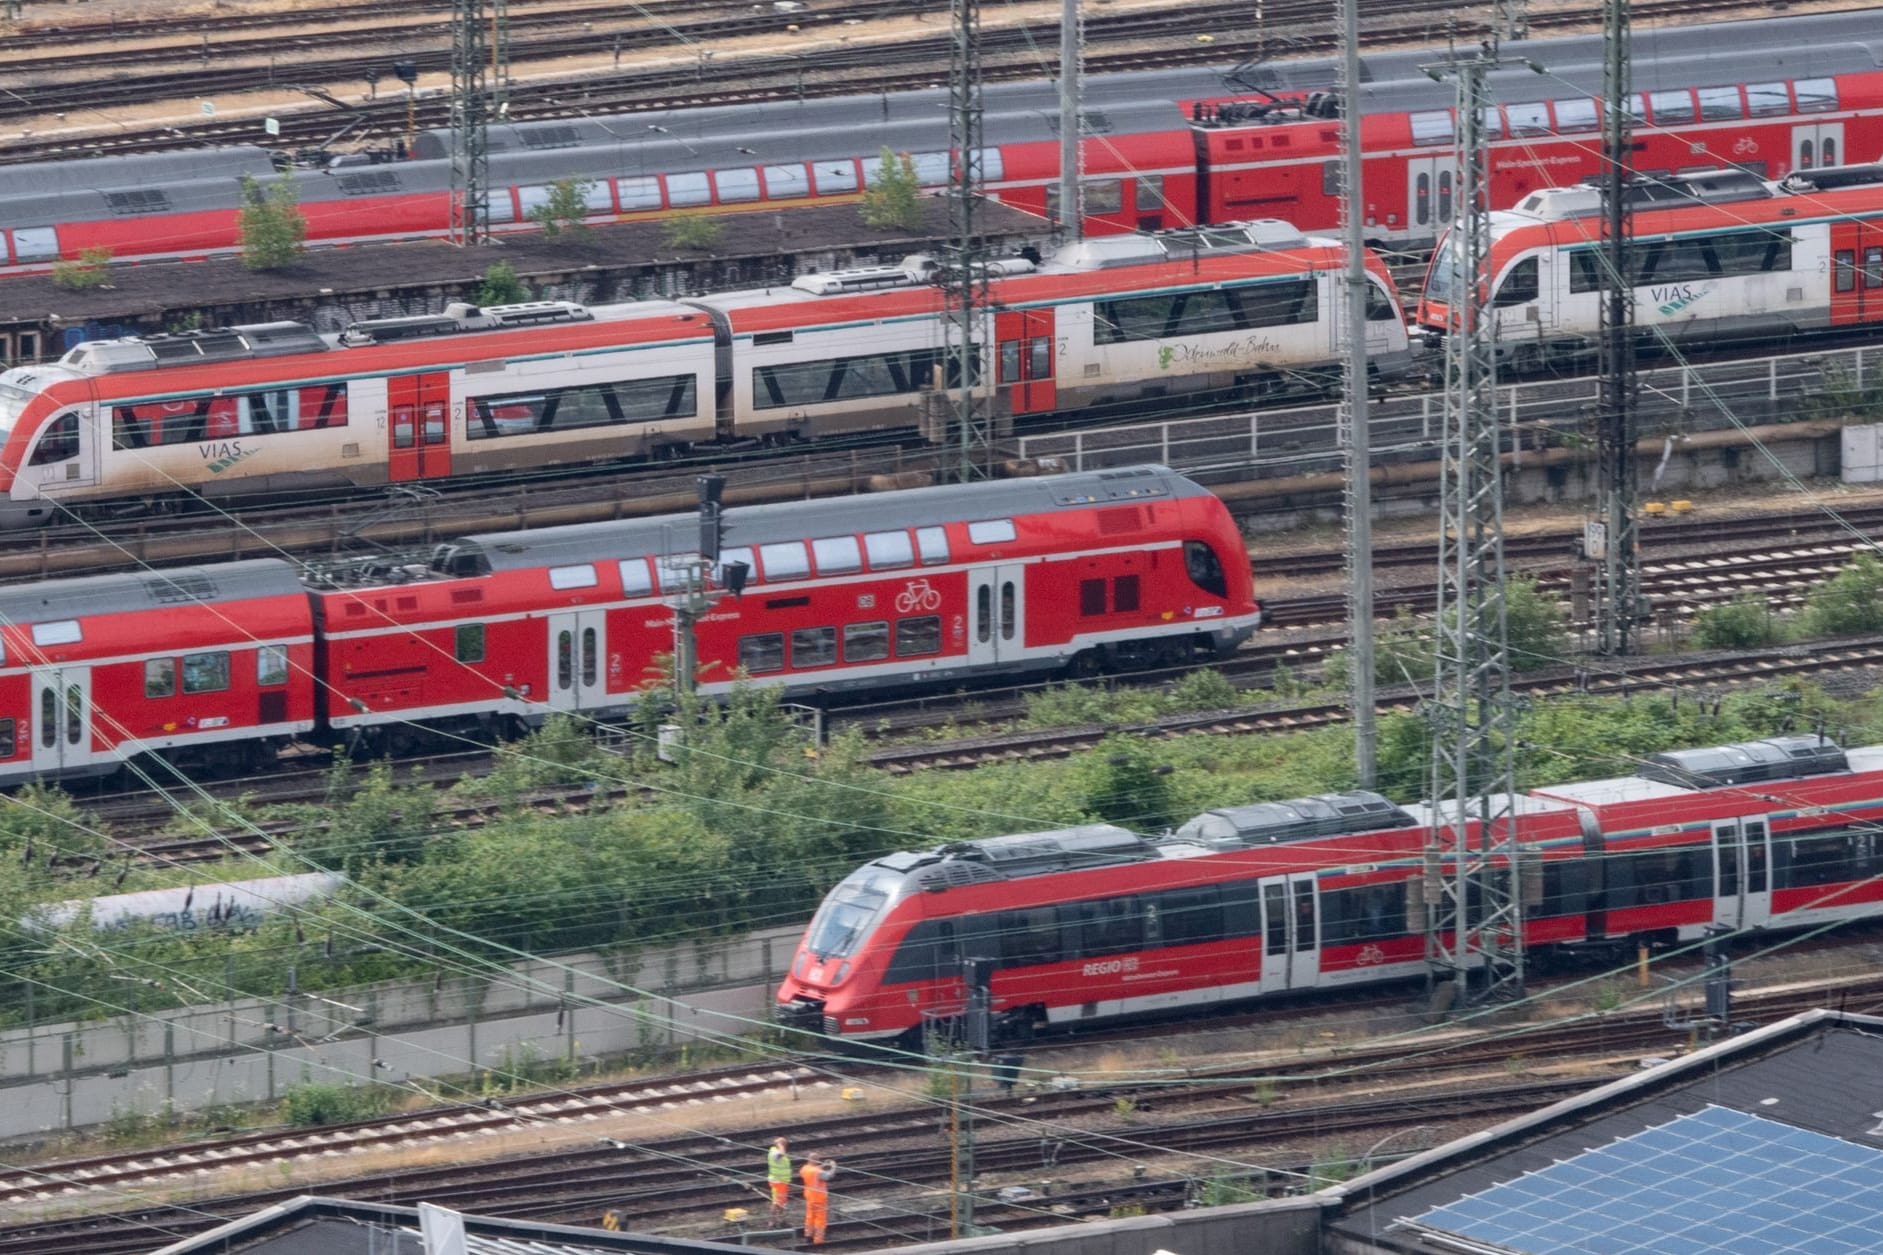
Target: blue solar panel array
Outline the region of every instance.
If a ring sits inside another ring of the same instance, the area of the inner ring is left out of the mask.
[[[1410,1222],[1418,1228],[1443,1231],[1527,1255],[1836,1255],[1883,1251],[1883,1151],[1725,1108],[1712,1106],[1424,1213]]]

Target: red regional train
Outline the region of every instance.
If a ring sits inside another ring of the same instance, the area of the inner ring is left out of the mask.
[[[944,186],[951,167],[945,92],[940,90],[521,123],[490,128],[491,215],[496,231],[526,231],[557,180],[583,180],[588,216],[598,222],[853,201],[878,174],[881,149],[910,156],[924,185]],[[1337,227],[1338,112],[1330,61],[1271,61],[1232,70],[1096,75],[1087,80],[1081,158],[1084,232],[1092,236],[1279,216],[1312,231]],[[1635,31],[1633,61],[1636,169],[1658,174],[1729,162],[1764,177],[1883,155],[1883,77],[1872,54],[1873,15],[1855,11]],[[256,146],[20,165],[0,190],[0,270],[42,269],[96,247],[123,259],[235,252],[241,176],[274,180],[272,155]],[[1362,68],[1365,219],[1373,243],[1424,248],[1453,217],[1453,88],[1422,73],[1442,50],[1369,51]],[[1548,77],[1521,68],[1491,76],[1491,200],[1495,208],[1599,172],[1601,39],[1579,36],[1525,41],[1523,51]],[[316,245],[437,236],[449,230],[450,132],[421,133],[410,160],[285,170]],[[989,196],[1048,218],[1057,216],[1058,151],[1056,90],[1050,82],[988,85],[980,166]]]
[[[1635,184],[1630,251],[1637,333],[1655,342],[1683,345],[1750,339],[1776,339],[1883,323],[1883,165],[1820,168],[1767,182],[1740,171],[1716,170]],[[1599,187],[1585,185],[1536,192],[1512,210],[1491,214],[1488,262],[1491,302],[1499,353],[1522,366],[1591,354],[1598,342],[1607,261]],[[1456,316],[1449,305],[1457,261],[1449,234],[1434,256],[1416,312],[1417,327],[1429,340],[1440,340]]]
[[[0,526],[32,524],[101,503],[163,504],[191,496],[220,499],[473,476],[761,441],[779,442],[925,427],[946,372],[946,304],[930,261],[916,256],[901,264],[802,276],[788,287],[598,308],[548,301],[361,323],[333,338],[291,322],[82,343],[56,363],[0,372]],[[1067,244],[1051,261],[997,260],[979,330],[976,379],[997,422],[1216,398],[1245,399],[1304,377],[1334,378],[1345,344],[1339,244],[1269,221]],[[1367,351],[1380,378],[1392,378],[1411,364],[1406,330],[1386,267],[1372,256]]]
[[[180,764],[252,762],[299,738],[399,749],[437,730],[490,736],[564,711],[595,718],[626,713],[674,643],[672,609],[700,540],[693,515],[465,537],[418,561],[304,572],[275,559],[0,587],[0,784],[105,774],[144,754]],[[1208,491],[1160,466],[734,509],[725,515],[723,563],[744,562],[750,577],[740,596],[722,594],[695,628],[702,691],[721,692],[740,674],[795,695],[969,682],[980,677],[1210,658],[1234,650],[1262,620],[1238,530],[1224,505]]]
[[[845,1042],[910,1042],[963,1014],[965,960],[991,961],[991,1009],[1001,1032],[1011,1035],[1262,997],[1414,977],[1427,971],[1424,942],[1428,839],[1451,845],[1449,820],[1427,804],[1399,808],[1375,793],[1356,791],[1207,812],[1160,839],[1102,825],[954,843],[929,852],[889,854],[853,872],[832,890],[812,921],[776,997],[779,1022]],[[1751,930],[1820,925],[1883,913],[1883,746],[1846,751],[1814,735],[1650,755],[1635,776],[1553,786],[1518,796],[1514,809],[1526,947],[1533,956],[1699,939],[1713,929]]]

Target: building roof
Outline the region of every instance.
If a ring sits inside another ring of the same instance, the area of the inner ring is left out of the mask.
[[[1341,1249],[1389,1252],[1491,1252],[1514,1255],[1593,1251],[1663,1255],[1754,1255],[1758,1252],[1873,1251],[1883,1226],[1883,1018],[1816,1010],[1723,1042],[1356,1179],[1328,1193],[1340,1206],[1329,1230],[1350,1244]]]

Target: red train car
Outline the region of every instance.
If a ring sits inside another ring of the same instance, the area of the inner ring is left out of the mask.
[[[0,785],[107,774],[142,754],[183,763],[211,761],[222,767],[260,761],[270,749],[316,727],[313,627],[308,598],[292,565],[276,560],[252,560],[216,566],[90,577],[0,588]]]
[[[1161,839],[1102,825],[957,843],[930,852],[889,854],[854,872],[832,890],[810,925],[777,996],[780,1023],[846,1041],[910,1041],[964,1013],[966,960],[991,963],[991,1009],[1006,1034],[1423,974],[1427,844],[1451,845],[1444,814],[1428,806],[1396,807],[1374,793],[1352,792],[1208,812]],[[1883,746],[1846,752],[1819,737],[1802,736],[1649,756],[1635,777],[1554,786],[1512,799],[1523,927],[1529,952],[1619,951],[1638,942],[1692,941],[1715,932],[1824,925],[1883,913],[1883,855],[1875,834],[1883,814]]]
[[[1234,521],[1214,495],[1162,467],[923,489],[835,500],[744,508],[729,513],[723,562],[745,562],[751,577],[741,596],[721,595],[696,631],[701,688],[722,691],[737,674],[798,694],[964,682],[977,677],[1210,657],[1232,650],[1258,626],[1261,616]],[[414,722],[483,724],[507,718],[534,722],[557,710],[603,716],[626,711],[674,643],[671,602],[698,547],[697,520],[682,516],[463,538],[396,583],[318,591],[319,670],[333,728],[396,741]]]

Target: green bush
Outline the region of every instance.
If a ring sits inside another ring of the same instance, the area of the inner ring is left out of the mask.
[[[669,249],[708,250],[719,243],[724,233],[724,222],[716,217],[694,214],[669,219],[663,226],[663,241]]]
[[[277,269],[290,265],[303,251],[308,226],[306,218],[299,208],[295,184],[285,176],[266,189],[250,175],[242,175],[240,182],[242,206],[239,212],[238,227],[242,265],[257,272]]]
[[[369,1119],[386,1113],[391,1108],[391,1094],[381,1086],[357,1086],[304,1082],[288,1088],[281,1101],[283,1120],[290,1125],[302,1127],[345,1123]]]
[[[1857,634],[1883,631],[1883,566],[1873,554],[1859,553],[1837,576],[1814,590],[1808,599],[1801,623],[1801,634],[1814,637]]]
[[[1766,646],[1783,639],[1783,626],[1772,613],[1763,598],[1747,592],[1728,603],[1705,608],[1696,615],[1693,626],[1693,642],[1701,649],[1739,649]]]
[[[521,303],[529,299],[527,291],[511,263],[499,260],[487,268],[475,298],[476,303],[481,306]]]
[[[87,291],[105,286],[109,277],[107,266],[113,255],[111,248],[99,246],[82,250],[78,260],[54,262],[52,276],[55,286],[68,291]]]

